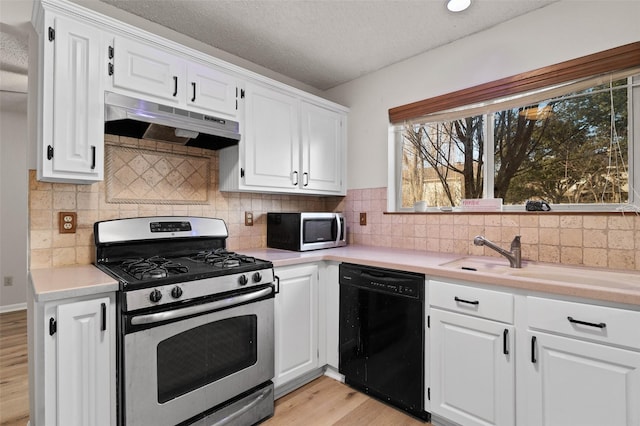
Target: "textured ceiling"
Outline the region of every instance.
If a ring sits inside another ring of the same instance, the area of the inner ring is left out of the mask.
[[[455,15],[447,11],[444,0],[164,0],[99,0],[104,4],[126,11],[321,90],[325,90],[397,62],[493,26],[558,0],[475,0],[467,11]],[[0,91],[26,91],[27,43],[27,31],[31,10],[31,0],[0,0]],[[94,0],[73,0],[90,7]]]
[[[474,0],[467,11],[457,14],[449,13],[443,0],[174,0],[100,0],[252,62],[322,90],[328,89],[394,63],[490,27],[551,3],[556,0]]]

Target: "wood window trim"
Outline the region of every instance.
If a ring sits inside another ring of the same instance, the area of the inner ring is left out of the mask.
[[[397,124],[429,114],[463,106],[535,90],[578,79],[591,77],[610,72],[628,69],[640,66],[640,41],[600,52],[501,79],[442,95],[389,109],[389,119],[392,124]]]

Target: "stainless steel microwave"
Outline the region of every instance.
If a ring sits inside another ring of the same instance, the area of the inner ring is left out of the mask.
[[[298,213],[269,213],[267,215],[267,247],[298,251],[304,251],[337,247],[346,245],[346,227],[343,213],[314,213],[310,212]]]

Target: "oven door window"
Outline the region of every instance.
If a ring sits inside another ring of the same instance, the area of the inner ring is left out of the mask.
[[[257,315],[245,315],[225,319],[206,324],[190,329],[158,343],[157,348],[158,403],[163,403],[256,364],[258,355],[257,350]]]

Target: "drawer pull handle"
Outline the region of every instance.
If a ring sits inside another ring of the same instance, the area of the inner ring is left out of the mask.
[[[531,341],[531,361],[533,364],[537,363],[536,352],[536,346],[537,338],[536,336],[532,336]]]
[[[508,340],[509,329],[504,329],[503,334],[503,354],[505,355],[509,355]]]
[[[469,304],[474,305],[479,305],[479,301],[476,300],[472,301],[462,299],[456,296],[454,299],[456,302]]]
[[[573,318],[570,316],[566,317],[570,323],[583,325],[602,329],[606,327],[606,323],[600,322],[602,323],[596,323],[588,322],[577,320]]]
[[[107,319],[106,307],[106,303],[101,303],[101,331],[106,331],[107,327],[106,323]]]

